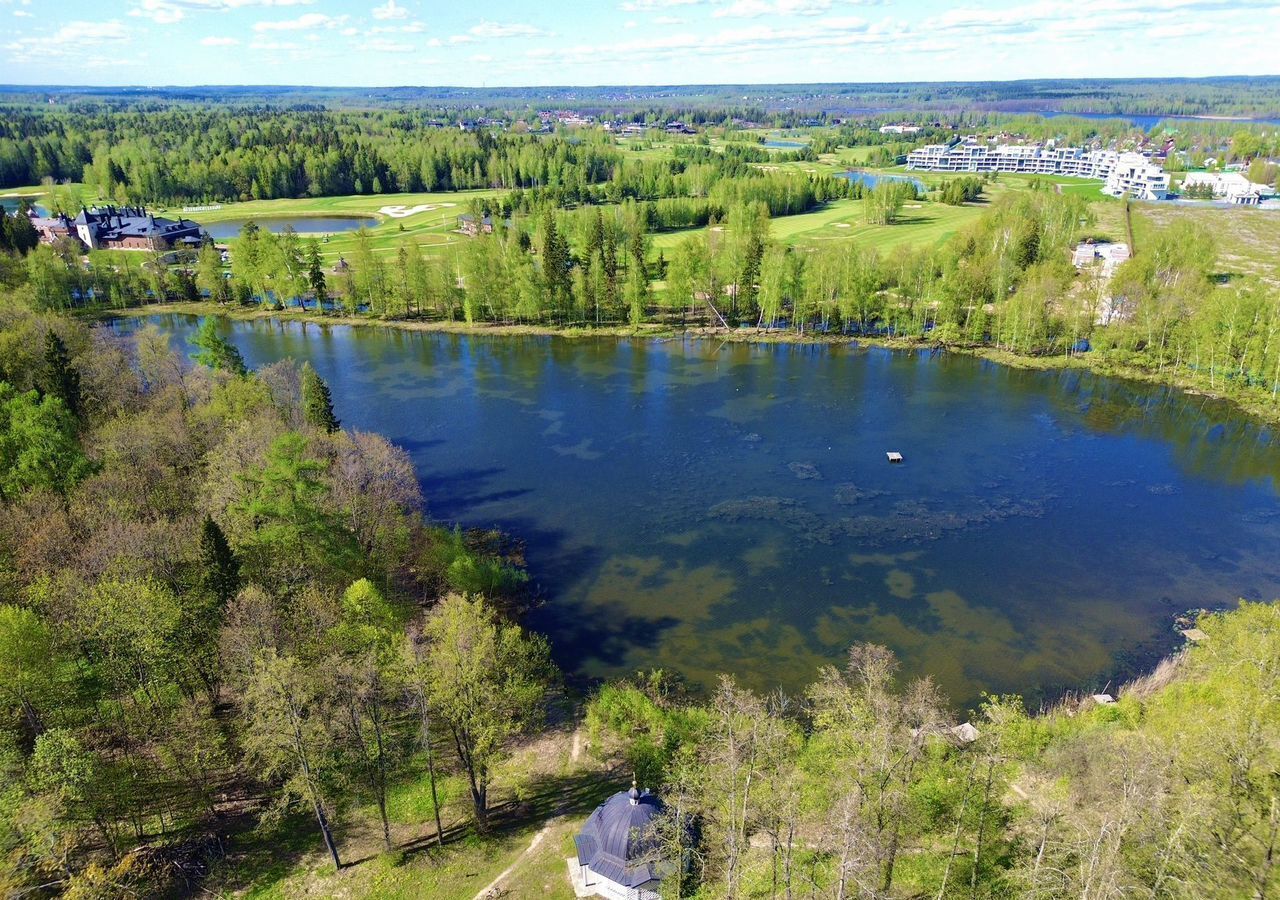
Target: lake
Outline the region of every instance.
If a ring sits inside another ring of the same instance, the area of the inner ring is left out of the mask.
[[[1222,117],[1212,118],[1192,116],[1133,114],[1084,113],[1046,110],[1036,112],[1046,118],[1069,116],[1094,120],[1119,119],[1124,120],[1144,131],[1149,131],[1162,121],[1175,123],[1179,120],[1194,122],[1220,122],[1250,124],[1280,125],[1280,120],[1272,119],[1255,119]]]
[[[964,356],[823,345],[466,336],[294,323],[223,321],[222,329],[253,367],[286,357],[310,361],[330,384],[338,415],[348,427],[381,432],[412,454],[433,517],[470,526],[497,526],[527,543],[528,564],[547,600],[530,614],[530,625],[550,635],[559,664],[573,676],[616,676],[660,665],[707,684],[725,670],[753,687],[799,689],[856,641],[882,642],[897,651],[908,674],[932,674],[954,701],[970,704],[982,690],[1021,693],[1033,700],[1069,689],[1097,688],[1143,669],[1180,642],[1172,619],[1185,609],[1280,595],[1280,451],[1269,431],[1213,401],[1076,371],[1020,371]],[[148,319],[184,340],[199,320],[162,315]],[[900,451],[906,462],[890,466],[885,452]]]
[[[378,219],[372,217],[348,216],[319,217],[313,216],[283,217],[273,216],[263,216],[220,221],[203,226],[214,240],[228,240],[238,237],[242,226],[248,221],[254,221],[259,227],[274,233],[282,233],[288,225],[301,235],[316,235],[349,231],[354,231],[361,227],[372,227],[378,224]],[[195,221],[199,221],[197,213]]]

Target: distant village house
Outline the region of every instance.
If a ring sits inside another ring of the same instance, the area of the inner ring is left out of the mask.
[[[463,214],[458,216],[458,230],[470,236],[476,236],[480,234],[491,234],[495,231],[492,216],[485,216],[479,219],[475,216],[470,214]]]

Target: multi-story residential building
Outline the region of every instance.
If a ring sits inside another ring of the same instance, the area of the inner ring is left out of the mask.
[[[1102,150],[1085,151],[1079,148],[1041,145],[987,144],[970,137],[951,144],[930,145],[909,152],[907,166],[911,169],[964,173],[998,173],[1064,175],[1076,177],[1106,179],[1117,164],[1120,154],[1114,151]]]
[[[1126,196],[1139,200],[1163,200],[1167,198],[1170,185],[1170,177],[1162,167],[1139,153],[1123,153],[1119,158],[1114,168],[1107,177],[1103,192],[1111,196],[1120,197]]]
[[[909,152],[907,165],[909,169],[962,173],[996,173],[1059,175],[1106,180],[1105,192],[1114,196],[1128,195],[1136,199],[1150,200],[1165,199],[1169,189],[1169,177],[1160,165],[1137,153],[1122,153],[1112,150],[1084,150],[1080,148],[1045,145],[996,145],[979,142],[976,138],[967,138],[951,144],[930,145]]]

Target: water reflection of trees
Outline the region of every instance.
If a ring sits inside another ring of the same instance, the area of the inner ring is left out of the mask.
[[[1235,484],[1264,479],[1280,487],[1280,453],[1271,430],[1221,400],[1188,394],[1176,389],[1070,370],[1033,374],[1049,389],[1045,392],[1055,409],[1070,421],[1077,421],[1092,431],[1160,440],[1172,448],[1174,460],[1191,475]]]

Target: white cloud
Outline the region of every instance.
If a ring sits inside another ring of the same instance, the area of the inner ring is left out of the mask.
[[[478,38],[487,39],[528,36],[538,36],[546,34],[542,30],[530,25],[517,23],[499,23],[483,21],[469,29],[469,34]]]
[[[4,46],[11,54],[11,59],[16,62],[30,62],[37,59],[77,57],[89,60],[88,54],[100,45],[117,43],[128,40],[130,36],[128,29],[118,20],[99,22],[76,20],[67,23],[50,35],[19,37]]]
[[[208,36],[201,39],[200,44],[207,47],[224,47],[235,46],[240,43],[237,39],[229,37]]]
[[[685,24],[685,19],[675,16],[663,15],[655,18],[654,23],[661,26],[673,26]]]
[[[297,51],[302,49],[300,45],[292,42],[287,42],[258,39],[249,45],[249,50],[274,52],[287,51]]]
[[[322,28],[333,28],[343,25],[349,17],[345,15],[336,17],[320,13],[308,13],[291,20],[260,21],[254,24],[253,29],[258,32],[310,30]]]
[[[367,29],[365,33],[369,35],[386,34],[397,34],[422,33],[426,31],[426,26],[420,21],[402,23],[393,25],[377,26]],[[355,33],[356,29],[348,29],[346,30]]]
[[[18,17],[33,17],[33,14],[21,9],[17,9],[12,12],[13,16]]]
[[[699,5],[704,0],[629,0],[621,4],[621,9],[627,12],[637,12],[685,6]]]
[[[158,24],[173,24],[185,18],[185,13],[183,8],[165,0],[142,0],[140,5],[129,10],[129,16],[149,18]]]
[[[476,39],[469,35],[453,35],[448,39],[448,43],[452,45],[475,43]]]
[[[362,48],[365,51],[377,53],[408,53],[413,52],[416,48],[411,43],[393,41],[393,40],[379,38],[366,42]]]
[[[316,0],[136,0],[135,5],[128,11],[130,16],[148,18],[160,24],[171,24],[181,21],[187,12],[213,12],[255,7],[262,8],[304,6],[313,4]]]
[[[492,56],[483,54],[477,54],[470,57],[470,61],[483,64],[486,63],[490,63],[494,60]]]
[[[374,7],[372,10],[373,17],[378,20],[398,20],[408,17],[409,12],[406,8],[398,6],[394,0],[387,0],[386,5]]]
[[[745,18],[754,18],[765,15],[776,16],[819,15],[828,11],[831,5],[831,0],[736,0],[729,5],[718,9],[712,14],[718,18],[732,17]]]

